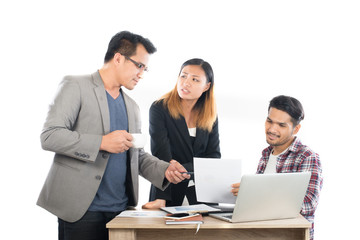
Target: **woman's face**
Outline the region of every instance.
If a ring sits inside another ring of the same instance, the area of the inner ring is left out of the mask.
[[[187,65],[182,69],[177,82],[177,90],[179,95],[181,99],[186,100],[193,100],[197,101],[199,99],[203,92],[207,91],[210,87],[211,82],[207,82],[206,76],[204,71],[200,66],[196,65]]]

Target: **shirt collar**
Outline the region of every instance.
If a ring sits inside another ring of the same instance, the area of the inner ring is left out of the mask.
[[[286,151],[279,155],[287,154],[286,153],[290,151],[291,152],[297,152],[300,146],[302,145],[300,140],[299,138],[295,136],[294,140],[290,146],[288,147],[287,151]],[[270,146],[264,150],[263,155],[264,156],[270,156],[271,152],[272,152],[273,148],[274,147]]]
[[[299,138],[295,136],[293,143],[290,145],[288,149],[290,150],[288,151],[296,152],[298,151],[300,146],[302,145],[300,140]]]

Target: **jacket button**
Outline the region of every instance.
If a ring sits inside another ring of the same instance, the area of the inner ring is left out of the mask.
[[[97,180],[101,180],[101,176],[99,175],[98,175],[94,178]]]
[[[104,159],[108,157],[108,154],[107,153],[103,153],[102,156]]]

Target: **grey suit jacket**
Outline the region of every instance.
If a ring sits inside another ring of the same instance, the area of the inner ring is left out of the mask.
[[[65,221],[74,222],[80,219],[88,209],[98,189],[108,161],[110,153],[103,151],[99,151],[102,136],[110,132],[110,120],[106,92],[99,71],[89,75],[64,77],[54,101],[50,106],[48,114],[41,136],[42,149],[55,152],[53,162],[42,190],[38,199],[37,204]],[[130,148],[128,154],[128,174],[126,183],[129,200],[129,206],[136,206],[138,201],[138,175],[143,176],[159,188],[164,189],[168,184],[164,179],[164,173],[169,164],[156,158],[140,149]],[[141,122],[139,108],[135,102],[123,92],[128,118],[128,128],[130,133],[141,133]]]

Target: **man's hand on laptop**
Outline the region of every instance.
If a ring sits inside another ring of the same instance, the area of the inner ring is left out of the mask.
[[[240,181],[239,183],[235,183],[230,186],[232,187],[231,191],[234,196],[237,196],[238,194],[239,189],[240,185]]]

